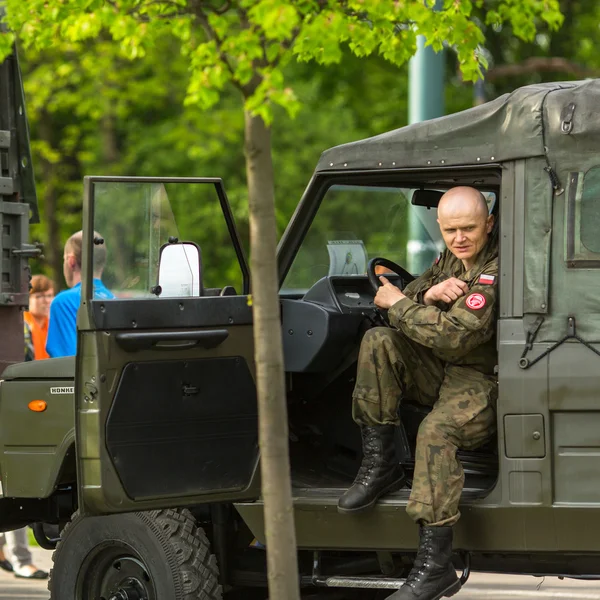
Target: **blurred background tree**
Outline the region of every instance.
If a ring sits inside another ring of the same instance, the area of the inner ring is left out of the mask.
[[[150,51],[143,62],[124,61],[109,42],[90,43],[89,56],[70,55],[67,48],[52,52],[21,51],[42,223],[32,227],[32,238],[44,242],[46,259],[33,265],[34,272],[44,271],[62,286],[62,246],[67,237],[81,226],[82,176],[91,174],[151,176],[218,176],[223,178],[230,203],[248,251],[248,209],[243,148],[244,121],[241,100],[233,89],[224,93],[220,105],[204,113],[183,104],[188,76],[186,63],[172,39]],[[406,125],[408,83],[406,67],[398,68],[377,57],[367,59],[367,65],[349,53],[338,67],[325,67],[313,64],[292,64],[287,69],[303,106],[294,120],[282,118],[284,109],[276,109],[273,124],[273,150],[278,231],[282,232],[306,186],[321,152],[328,147]]]
[[[243,147],[244,122],[241,97],[233,88],[225,88],[218,105],[205,112],[183,105],[189,78],[188,66],[177,39],[165,33],[139,62],[124,59],[117,46],[107,38],[89,41],[82,47],[56,42],[53,51],[21,48],[20,55],[24,74],[42,222],[32,228],[32,238],[45,243],[45,259],[32,264],[33,271],[47,273],[63,288],[62,247],[67,237],[81,226],[82,176],[92,174],[200,176],[222,176],[242,235],[248,247],[248,209]],[[275,107],[273,123],[273,152],[278,230],[281,234],[308,182],[320,153],[329,147],[406,125],[408,118],[408,68],[393,66],[377,55],[359,59],[346,50],[340,64],[327,66],[314,63],[291,63],[285,67],[286,79],[294,82],[294,90],[301,106],[294,120],[283,118],[284,109]],[[538,31],[533,41],[526,43],[515,36],[511,25],[483,26],[486,53],[490,64],[483,89],[488,100],[528,83],[575,79],[597,75],[600,70],[597,36],[600,6],[595,0],[560,0],[565,21],[559,31],[552,31],[541,21],[537,22]],[[461,79],[455,54],[446,52],[446,111],[455,113],[474,104],[474,85]],[[484,23],[484,7],[479,18]]]

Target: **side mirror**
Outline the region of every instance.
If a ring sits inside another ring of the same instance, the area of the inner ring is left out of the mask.
[[[200,247],[193,242],[184,242],[180,243],[168,243],[160,249],[157,286],[152,290],[157,296],[166,297],[198,297],[202,295],[201,265],[202,264]]]

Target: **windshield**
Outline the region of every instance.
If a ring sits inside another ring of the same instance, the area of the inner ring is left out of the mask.
[[[431,265],[445,247],[437,222],[437,212],[435,208],[412,205],[410,201],[415,188],[384,187],[360,185],[334,185],[328,189],[283,284],[282,292],[304,293],[322,277],[330,275],[365,275],[368,260],[375,257],[385,257],[404,267],[414,275],[418,275]]]

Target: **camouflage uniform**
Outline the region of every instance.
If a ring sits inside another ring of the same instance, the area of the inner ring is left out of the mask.
[[[496,336],[496,306],[498,265],[496,244],[488,243],[480,254],[475,265],[466,272],[460,260],[446,250],[439,261],[402,291],[407,296],[389,309],[389,321],[397,329],[379,327],[368,331],[361,344],[356,385],[353,396],[353,418],[360,426],[400,425],[398,410],[402,396],[434,408],[421,424],[418,432],[413,485],[407,511],[414,520],[425,525],[453,525],[459,518],[458,506],[464,483],[464,472],[456,454],[457,448],[474,449],[485,443],[496,431],[495,401],[497,396],[497,384],[493,369],[497,363]],[[457,277],[468,284],[470,290],[450,306],[440,303],[429,306],[423,305],[423,295],[431,287],[450,277]]]

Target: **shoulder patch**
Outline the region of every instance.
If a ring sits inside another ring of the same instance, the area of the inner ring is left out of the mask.
[[[468,308],[472,310],[478,310],[482,308],[486,305],[486,299],[484,295],[479,293],[472,293],[467,297],[465,302]]]
[[[490,285],[494,284],[496,277],[493,275],[483,274],[479,276],[478,284]]]

